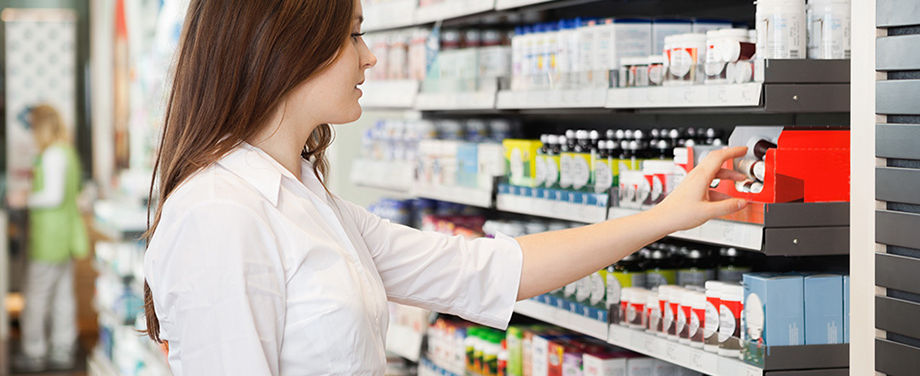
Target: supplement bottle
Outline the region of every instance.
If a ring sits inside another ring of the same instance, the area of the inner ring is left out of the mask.
[[[646,272],[647,276],[647,287],[652,288],[663,285],[674,284],[677,282],[677,271],[666,251],[658,249],[652,251],[650,255],[650,259],[647,264],[647,268]]]
[[[615,264],[608,267],[606,277],[606,296],[608,311],[611,306],[619,306],[621,299],[621,289],[628,287],[646,287],[646,281],[645,266],[642,259],[635,252],[625,257]],[[611,322],[618,322],[620,318],[618,313],[615,317],[611,317]],[[615,309],[611,314],[616,311]]]
[[[593,163],[594,168],[595,184],[594,193],[607,193],[614,183],[614,172],[610,165],[610,146],[613,142],[603,141],[598,141],[598,151]]]
[[[560,176],[559,187],[566,190],[572,186],[573,178],[573,172],[575,141],[575,130],[567,130],[564,137],[560,137],[561,148],[560,157]]]
[[[719,265],[717,273],[717,280],[724,282],[728,282],[741,283],[743,274],[751,271],[750,263],[748,262],[743,253],[735,248],[722,248],[720,251],[720,256]]]
[[[547,153],[544,159],[544,167],[546,172],[546,176],[544,180],[544,186],[548,188],[553,188],[559,186],[560,164],[560,160],[561,146],[559,141],[560,137],[556,135],[550,135],[547,137],[549,146],[547,148]]]
[[[682,267],[678,270],[677,283],[682,286],[691,285],[703,287],[706,281],[712,280],[716,278],[716,273],[715,269],[716,265],[715,260],[706,253],[698,249],[690,249],[686,255]]]
[[[743,310],[743,286],[739,284],[724,284],[721,286],[720,303],[720,310],[719,345],[718,354],[727,357],[738,358],[742,347],[740,335],[741,335],[741,314]]]
[[[576,144],[574,148],[572,167],[572,188],[575,190],[581,190],[589,186],[592,182],[591,159],[591,149],[589,137],[589,132],[585,130],[578,130],[576,133]]]
[[[722,283],[718,281],[707,281],[705,284],[705,319],[703,323],[703,349],[709,352],[717,352],[720,344],[718,332],[719,331],[720,317],[719,309],[721,305],[721,289]]]
[[[549,153],[549,135],[544,134],[539,137],[542,145],[540,149],[538,149],[535,161],[535,184],[538,186],[544,185],[547,178],[546,160]]]
[[[807,42],[805,0],[758,0],[756,6],[756,13],[755,17],[757,34],[756,49],[758,57],[762,59],[802,59],[806,57]]]

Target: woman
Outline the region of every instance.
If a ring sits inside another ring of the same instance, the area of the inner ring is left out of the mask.
[[[14,359],[13,369],[24,371],[36,371],[49,367],[53,369],[68,369],[74,366],[74,346],[77,335],[76,314],[73,280],[73,257],[84,257],[88,251],[88,238],[77,203],[80,186],[80,164],[60,115],[54,108],[48,105],[39,105],[29,111],[28,119],[40,154],[35,164],[32,192],[26,195],[20,194],[11,201],[25,201],[29,209],[29,234],[28,238],[29,260],[24,289],[25,306],[22,318],[22,353]],[[50,314],[50,347],[45,327]]]
[[[277,0],[269,3],[238,1],[232,6],[212,1],[192,0],[187,14],[157,162],[158,202],[145,261],[148,332],[152,339],[169,341],[169,363],[175,375],[224,374],[382,374],[385,368],[386,300],[452,313],[486,325],[506,327],[515,302],[553,289],[590,273],[675,230],[693,227],[708,219],[738,210],[746,204],[739,200],[708,202],[708,185],[713,178],[738,178],[738,174],[719,168],[724,159],[743,155],[744,148],[716,151],[659,208],[634,216],[580,228],[510,239],[506,237],[468,241],[391,224],[329,193],[322,180],[327,168],[324,154],[333,137],[329,124],[346,124],[360,118],[359,86],[376,60],[361,38],[362,9],[359,0]]]

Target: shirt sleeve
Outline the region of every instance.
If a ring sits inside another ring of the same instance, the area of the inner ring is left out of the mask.
[[[384,220],[354,204],[346,202],[342,205],[356,222],[366,243],[385,286],[388,298],[393,301],[457,315],[471,321],[498,328],[506,328],[511,317],[518,292],[522,267],[522,254],[520,246],[515,239],[502,235],[494,239],[484,238],[472,240],[461,237],[421,231]]]
[[[151,247],[156,244],[156,254],[146,267],[162,332],[161,338],[170,342],[169,364],[176,375],[278,375],[285,316],[285,298],[283,266],[276,242],[265,221],[252,210],[234,203],[204,203],[188,209],[177,223],[160,223]]]
[[[43,185],[41,190],[30,193],[28,200],[28,206],[31,208],[51,208],[59,206],[63,203],[66,177],[66,158],[63,148],[53,146],[47,148],[42,154]]]

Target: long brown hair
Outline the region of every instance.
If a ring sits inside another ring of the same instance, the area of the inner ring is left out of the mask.
[[[145,237],[149,240],[157,228],[164,202],[175,189],[192,174],[214,163],[245,140],[253,137],[269,118],[272,112],[296,86],[330,65],[349,36],[355,9],[354,0],[287,0],[265,1],[235,0],[229,1],[191,0],[183,29],[150,191],[150,203],[157,206]],[[313,161],[314,173],[320,178],[326,171],[325,152],[332,139],[332,129],[327,123],[316,128],[304,147],[302,157]],[[145,281],[144,295],[148,337],[159,343],[159,323],[155,313],[151,291]],[[158,184],[155,201],[153,184]]]

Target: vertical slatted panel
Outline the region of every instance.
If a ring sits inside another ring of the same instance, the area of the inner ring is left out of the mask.
[[[876,285],[886,288],[886,293],[876,299],[876,327],[886,332],[876,340],[875,370],[891,375],[915,374],[920,366],[920,331],[914,323],[920,311],[920,236],[917,231],[920,227],[920,132],[920,60],[920,26],[920,0],[877,0],[876,27],[887,28],[876,44],[876,70],[885,73],[886,79],[876,83],[876,112],[887,117],[887,122],[876,127],[876,156],[887,159],[885,166],[876,169],[876,199],[885,202],[884,208],[876,212],[876,242],[885,246],[885,252],[876,256]]]

